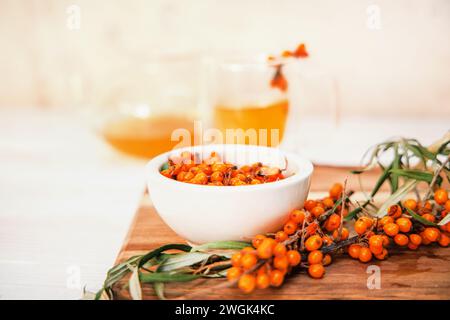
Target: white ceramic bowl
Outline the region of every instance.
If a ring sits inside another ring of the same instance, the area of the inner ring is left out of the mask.
[[[196,146],[178,149],[162,154],[154,158],[148,163],[146,170],[149,191],[152,202],[161,217],[172,229],[182,237],[194,243],[202,243],[223,240],[238,240],[247,239],[257,234],[276,231],[286,220],[287,214],[294,209],[302,206],[308,194],[313,166],[310,161],[297,155],[283,152],[275,148],[247,145],[237,145],[225,144],[217,145]],[[170,179],[160,174],[160,169],[171,154],[178,155],[183,151],[189,151],[208,157],[212,151],[218,152],[225,161],[239,165],[251,164],[256,162],[287,169],[285,173],[288,177],[280,181],[257,185],[233,186],[210,186],[190,184]]]

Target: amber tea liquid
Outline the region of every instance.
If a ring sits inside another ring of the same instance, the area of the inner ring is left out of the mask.
[[[145,158],[150,158],[164,152],[172,150],[181,141],[171,141],[171,136],[173,131],[180,128],[187,129],[191,135],[191,144],[194,138],[193,121],[183,117],[175,116],[165,116],[141,118],[130,116],[123,116],[125,117],[107,122],[104,127],[102,133],[103,137],[114,147],[119,150],[128,154]]]
[[[276,146],[282,140],[284,132],[289,106],[288,100],[282,100],[265,106],[253,106],[251,105],[238,108],[218,105],[214,111],[214,118],[215,126],[222,131],[225,138],[225,133],[226,129],[244,129],[242,130],[254,129],[258,131],[261,129],[267,129],[267,142],[263,141],[258,137],[258,142],[253,144],[272,146]],[[272,141],[271,136],[271,129],[279,129],[279,141]],[[244,143],[248,144],[253,143],[246,138],[245,139]],[[225,141],[228,143],[237,143],[237,141]]]

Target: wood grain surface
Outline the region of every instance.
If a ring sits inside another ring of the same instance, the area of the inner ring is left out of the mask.
[[[436,246],[426,246],[416,251],[404,250],[391,250],[389,259],[384,261],[372,261],[366,265],[342,255],[336,257],[332,264],[326,268],[326,274],[323,279],[317,280],[311,278],[305,274],[292,274],[281,288],[273,289],[257,290],[250,295],[243,294],[236,288],[222,288],[218,290],[211,290],[211,288],[224,282],[224,279],[201,279],[188,283],[166,284],[165,289],[166,297],[170,299],[450,299],[450,248],[443,248]],[[135,217],[123,246],[117,258],[117,263],[137,254],[141,254],[167,243],[184,243],[183,239],[176,235],[160,218],[148,199],[144,197],[142,204]],[[329,185],[335,181],[342,181],[347,175],[348,169],[322,168],[315,169],[311,188],[313,197],[328,189]],[[125,286],[127,279],[123,279],[114,289],[116,299],[130,299],[129,293]],[[380,288],[368,289],[368,283],[373,284],[371,278],[374,269],[379,270],[381,278]],[[145,299],[157,299],[151,285],[143,285],[143,295]],[[364,180],[368,186],[373,185],[377,175],[375,171]],[[358,189],[358,183],[353,178],[349,183],[349,188]]]

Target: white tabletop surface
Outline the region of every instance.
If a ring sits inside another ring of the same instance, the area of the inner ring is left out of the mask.
[[[108,268],[112,265],[119,250],[144,188],[143,162],[120,155],[112,150],[84,123],[77,117],[46,111],[0,111],[0,299],[79,299],[84,286],[92,292],[100,287]]]

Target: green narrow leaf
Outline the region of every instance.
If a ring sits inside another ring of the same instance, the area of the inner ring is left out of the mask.
[[[165,170],[169,168],[169,163],[167,162],[165,163],[161,166],[160,171],[161,171]]]
[[[146,262],[153,258],[158,256],[159,255],[163,252],[169,250],[178,250],[188,252],[192,249],[192,247],[184,244],[169,244],[160,247],[144,255],[139,261],[138,266],[139,268],[143,266]]]
[[[377,164],[377,163],[376,159],[371,159],[371,162],[366,166],[361,169],[357,170],[351,170],[350,173],[355,174],[361,174],[361,173],[369,171],[375,168]]]
[[[450,140],[448,140],[442,144],[439,148],[437,152],[437,154],[446,153],[444,152],[448,144],[450,144]]]
[[[435,160],[436,159],[436,155],[430,151],[425,147],[418,143],[417,147],[423,155],[425,157],[431,160]]]
[[[450,222],[450,214],[448,214],[437,224],[440,226],[444,225]]]
[[[158,271],[170,271],[189,266],[199,263],[206,260],[210,258],[211,254],[207,253],[197,252],[190,252],[177,254],[172,255],[162,262],[158,268]]]
[[[191,281],[197,279],[201,277],[201,275],[188,274],[182,273],[159,272],[157,273],[141,273],[140,276],[140,281],[143,283],[147,283],[164,282],[162,283],[171,282],[186,282]]]
[[[359,208],[356,208],[350,212],[348,214],[344,219],[345,221],[349,221],[355,217],[356,215],[362,211],[362,207],[357,207]]]
[[[211,249],[230,249],[239,250],[251,245],[250,244],[249,242],[239,241],[218,241],[216,242],[212,242],[192,247],[191,251],[193,252],[195,251],[199,251]]]
[[[432,173],[419,170],[397,169],[391,169],[390,172],[407,178],[412,179],[419,181],[424,181],[430,183],[431,183],[432,180],[434,175]]]
[[[410,209],[408,208],[406,208],[407,212],[416,220],[421,223],[425,225],[432,226],[437,226],[436,224],[427,220],[421,216]]]
[[[164,294],[164,283],[160,282],[155,282],[154,284],[153,282],[153,287],[157,296],[160,300],[166,300],[166,298]]]
[[[140,269],[136,268],[132,271],[132,274],[129,280],[129,289],[130,295],[133,300],[142,300],[142,291],[139,279],[139,270]]]
[[[390,169],[392,168],[392,162],[391,165],[386,168],[383,173],[378,180],[371,193],[371,198],[373,198],[379,190],[383,184],[389,177],[390,173]]]
[[[395,170],[400,168],[401,160],[401,156],[399,153],[397,145],[395,148],[395,155],[394,159],[392,163],[392,169]],[[392,173],[391,175],[390,173],[390,178],[392,190],[392,193],[396,192],[398,189],[399,177],[396,173]]]
[[[396,204],[402,199],[417,185],[417,181],[411,180],[409,180],[401,187],[386,200],[379,209],[376,215],[380,218],[386,215],[387,213],[388,208],[393,205]]]
[[[426,168],[427,160],[421,152],[419,148],[416,146],[409,143],[405,143],[406,148],[412,152],[415,156],[421,160],[424,166]]]

